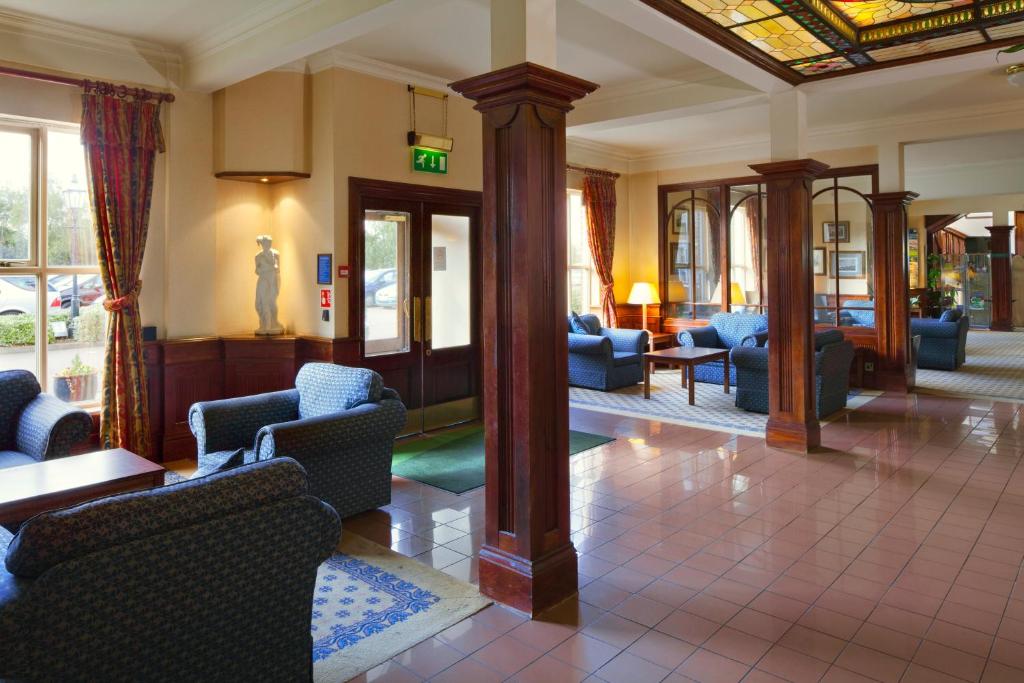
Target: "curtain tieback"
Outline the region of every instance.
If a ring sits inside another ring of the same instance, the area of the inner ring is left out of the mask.
[[[614,283],[610,281],[601,285],[602,293],[606,295],[614,291]]]
[[[135,286],[123,296],[113,299],[108,299],[103,302],[103,308],[109,312],[121,311],[126,307],[132,306],[136,303],[142,283],[141,280],[136,282]]]

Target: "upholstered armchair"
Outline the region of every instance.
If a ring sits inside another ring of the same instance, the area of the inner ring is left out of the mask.
[[[26,522],[15,537],[0,529],[0,630],[0,679],[32,681],[310,681],[312,664],[311,618],[318,566],[331,555],[341,536],[340,520],[334,509],[308,494],[307,475],[295,460],[279,458],[172,485],[103,498],[69,508],[43,513]]]
[[[817,412],[820,419],[840,410],[846,406],[849,389],[849,374],[855,351],[853,343],[845,338],[841,330],[826,330],[815,334],[815,383]],[[769,413],[768,366],[768,347],[756,347],[734,347],[730,353],[730,361],[737,373],[735,405],[751,412]]]
[[[397,393],[384,387],[380,375],[370,370],[323,363],[307,363],[298,372],[295,389],[244,397],[196,403],[189,410],[189,425],[197,441],[199,469],[193,477],[200,477],[226,467],[282,456],[292,457],[302,464],[309,476],[311,493],[334,507],[343,518],[390,503],[393,441],[405,423],[406,410]]]
[[[763,346],[767,339],[768,319],[766,315],[749,313],[716,313],[709,319],[709,326],[684,330],[677,335],[679,345],[683,347],[697,347],[721,349],[730,349],[741,346]],[[721,360],[700,364],[693,369],[696,381],[719,384],[724,384],[724,364]],[[735,384],[737,375],[735,367],[730,367],[730,384]]]
[[[87,412],[66,403],[49,394],[42,393],[38,382],[32,373],[24,370],[0,371],[0,468],[29,464],[68,455],[72,447],[86,439],[92,428],[92,420]]]
[[[569,321],[568,348],[568,367],[569,385],[606,391],[636,384],[643,380],[643,354],[648,348],[648,333],[642,330],[603,328],[596,316],[588,314],[577,317],[575,324],[571,315]]]
[[[921,343],[917,358],[917,368],[952,370],[958,369],[966,362],[966,341],[971,319],[956,309],[945,311],[940,319],[925,319],[911,318],[911,336],[921,336]]]

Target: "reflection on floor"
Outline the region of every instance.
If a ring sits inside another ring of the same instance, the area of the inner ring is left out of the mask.
[[[1013,332],[993,332],[982,330],[970,330],[967,336],[966,355],[966,364],[957,371],[917,370],[917,389],[927,393],[989,398],[994,397],[1024,400],[1024,330]]]
[[[770,450],[757,438],[573,409],[571,427],[618,437],[614,443],[576,456],[572,462],[572,523],[580,560],[580,598],[533,622],[502,607],[493,606],[356,679],[360,681],[629,681],[896,681],[1024,681],[1024,582],[1019,573],[1024,555],[1024,418],[1018,404],[912,395],[886,395],[822,428],[826,451],[807,457]],[[484,517],[483,489],[457,496],[395,478],[393,505],[348,521],[344,526],[461,578],[474,579]]]

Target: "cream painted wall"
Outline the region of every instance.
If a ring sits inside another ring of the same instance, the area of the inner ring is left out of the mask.
[[[220,180],[217,184],[216,239],[215,264],[213,275],[216,306],[215,310],[216,332],[220,334],[250,334],[259,326],[254,307],[256,282],[254,258],[259,249],[256,240],[257,235],[270,234],[274,239],[274,248],[281,249],[282,245],[271,225],[271,213],[269,188],[254,183]],[[294,276],[289,267],[291,263],[283,258],[281,266],[282,282]],[[280,320],[287,330],[293,329],[294,323],[288,320],[288,310],[281,310]]]

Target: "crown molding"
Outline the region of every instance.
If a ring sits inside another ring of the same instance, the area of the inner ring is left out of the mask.
[[[566,157],[568,162],[588,166],[594,166],[624,174],[629,174],[630,159],[627,151],[615,146],[588,140],[573,138],[566,138]]]
[[[392,81],[440,90],[457,95],[447,85],[457,79],[444,77],[398,66],[370,58],[348,53],[338,49],[331,49],[313,55],[304,61],[310,72],[315,73],[331,68],[337,68],[356,72]]]
[[[642,79],[635,79],[608,86],[603,86],[587,97],[587,102],[612,102],[619,99],[625,99],[668,91],[695,84],[712,82],[717,80],[728,81],[734,80],[726,75],[702,64],[697,64],[665,76]]]
[[[929,111],[924,113],[909,115],[902,115],[827,126],[815,127],[809,131],[809,137],[824,138],[860,133],[890,133],[894,128],[907,127],[919,128],[925,124],[955,124],[961,122],[974,122],[986,119],[996,119],[1009,115],[1024,115],[1024,99],[1021,100]],[[947,136],[939,139],[949,137],[964,137],[964,133],[956,136]],[[918,140],[903,140],[900,142],[918,142]],[[967,130],[966,135],[972,134]]]
[[[209,31],[183,44],[182,51],[188,59],[201,59],[273,27],[301,13],[310,7],[320,4],[320,0],[265,0],[246,11],[245,15],[237,17],[232,22]]]
[[[100,31],[37,16],[0,9],[0,34],[5,34],[57,44],[64,48],[70,47],[133,60],[141,58],[150,62],[150,69],[154,68],[153,61],[163,62],[167,78],[176,81],[180,77],[182,61],[180,54],[168,46],[158,43],[131,38],[110,32]]]

